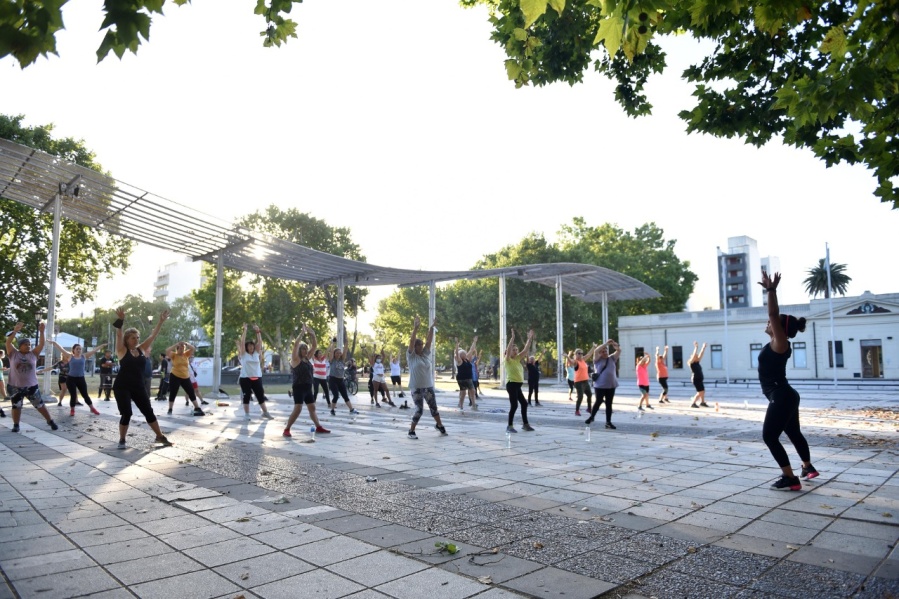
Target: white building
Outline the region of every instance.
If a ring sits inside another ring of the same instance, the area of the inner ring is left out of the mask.
[[[160,299],[166,302],[170,303],[179,298],[187,296],[204,284],[204,278],[201,274],[202,262],[186,261],[172,263],[164,266],[158,270],[153,293],[154,299]]]
[[[835,372],[838,379],[875,378],[899,379],[899,293],[877,295],[866,292],[860,296],[833,298],[833,339],[831,333],[829,299],[815,299],[806,304],[780,306],[780,313],[807,318],[806,331],[792,340],[793,354],[787,366],[787,378],[833,380]],[[693,350],[693,342],[708,343],[702,363],[706,379],[757,379],[757,355],[769,338],[765,331],[767,320],[767,307],[733,308],[728,310],[726,331],[723,310],[715,310],[621,317],[618,322],[619,340],[622,350],[621,367],[623,372],[645,351],[654,354],[656,347],[669,346],[668,364],[670,379],[688,379],[691,371],[685,365]]]

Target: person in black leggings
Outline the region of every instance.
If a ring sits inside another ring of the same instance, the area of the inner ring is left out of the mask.
[[[113,393],[121,416],[119,425],[120,439],[118,445],[119,449],[126,449],[126,437],[132,414],[132,400],[156,435],[155,443],[166,446],[172,445],[161,431],[144,384],[144,374],[145,363],[149,358],[151,346],[169,314],[168,309],[161,314],[154,329],[146,341],[140,343],[140,332],[135,328],[122,329],[125,317],[124,308],[116,309],[117,320],[112,324],[116,329],[116,353],[121,368],[113,384]]]
[[[522,391],[524,380],[524,367],[521,356],[527,356],[534,339],[534,330],[529,330],[526,342],[520,352],[515,340],[515,332],[512,328],[509,343],[505,351],[506,389],[509,397],[510,407],[508,418],[507,433],[518,433],[513,425],[515,413],[520,405],[523,425],[521,430],[528,431],[535,431],[529,424],[527,413],[527,402]]]
[[[807,442],[801,431],[799,413],[800,396],[789,384],[786,377],[786,365],[792,352],[789,340],[806,329],[806,319],[780,314],[776,293],[781,276],[776,272],[772,278],[763,270],[761,285],[766,289],[768,296],[768,323],[765,331],[772,339],[762,349],[758,357],[758,372],[762,391],[769,401],[762,432],[763,439],[782,472],[782,477],[771,485],[771,490],[801,491],[801,481],[793,472],[786,452],[779,440],[781,434],[785,432],[802,460],[802,477],[808,479],[817,478],[818,472],[810,462],[810,450]]]

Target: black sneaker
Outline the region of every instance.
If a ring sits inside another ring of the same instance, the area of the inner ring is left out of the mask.
[[[57,424],[51,419],[52,420],[48,421],[48,424],[52,430],[56,431],[59,428]]]
[[[208,405],[209,402],[205,401],[206,400],[201,400],[201,405]]]
[[[410,430],[407,435],[409,439],[417,440],[418,439],[417,435],[414,430]]]
[[[692,404],[691,407],[692,408],[697,408],[698,410],[699,406],[700,405],[695,404]]]
[[[535,429],[528,424],[524,424],[522,427],[522,430],[527,432],[531,432],[535,430]]]
[[[172,411],[170,408],[167,412],[167,415],[172,415]]]
[[[5,418],[6,416],[5,412],[1,409],[0,410],[0,418]]]
[[[172,446],[172,443],[164,436],[157,436],[155,440],[155,444],[159,446],[166,447]]]
[[[809,480],[818,477],[819,473],[812,464],[807,467],[803,465],[801,472],[801,478]]]
[[[435,424],[435,428],[442,434],[440,435],[446,436],[448,433],[446,431],[445,427],[439,424]]]
[[[12,428],[12,432],[17,433],[21,430],[20,429],[19,424],[14,424]]]
[[[771,490],[784,491],[801,491],[801,483],[798,477],[791,477],[783,476],[775,482],[770,487]]]
[[[594,419],[591,417],[592,418],[588,418],[585,422],[586,425],[589,425],[593,423]]]
[[[126,449],[126,441],[122,439],[119,440],[117,447],[119,449]]]
[[[334,416],[336,415],[336,413],[335,409],[332,408],[330,411],[331,415]]]
[[[195,408],[192,415],[195,416],[203,416],[206,414],[205,413],[202,409],[198,408]]]
[[[607,429],[616,430],[617,427],[610,422],[608,422],[605,424],[605,428]]]

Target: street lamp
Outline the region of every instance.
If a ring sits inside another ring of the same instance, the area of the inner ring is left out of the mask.
[[[578,325],[575,321],[574,323],[572,323],[574,330],[574,345],[576,349],[577,347],[577,329]]]
[[[36,324],[35,333],[35,347],[37,347],[39,340],[39,329],[43,314],[43,310],[37,310],[34,315]]]
[[[82,323],[79,322],[77,325],[78,331],[78,344],[81,345],[81,333]]]

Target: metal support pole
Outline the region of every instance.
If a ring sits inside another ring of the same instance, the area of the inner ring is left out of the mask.
[[[720,274],[722,283],[721,288],[723,313],[724,319],[724,352],[723,356],[725,367],[725,374],[726,384],[729,384],[728,344],[728,308],[726,292],[726,277],[725,266],[726,260],[719,246],[718,251],[718,257],[720,264]]]
[[[61,231],[61,193],[57,192],[54,199],[51,257],[49,277],[49,293],[47,311],[47,323],[45,327],[45,339],[54,339],[56,291],[58,270],[60,235]],[[51,373],[49,369],[44,372],[42,394],[49,397],[51,392]],[[48,346],[45,342],[45,356],[50,354],[51,358],[49,365],[45,360],[45,366],[52,366],[53,346],[49,345],[50,351],[46,352]]]
[[[428,313],[428,321],[427,326],[430,327],[436,317],[436,285],[435,281],[429,281],[429,288]],[[431,349],[432,361],[432,365],[434,369],[433,375],[435,383],[437,374],[436,372],[437,362],[436,356],[437,342],[436,340],[437,332],[435,331]]]
[[[563,362],[564,357],[563,334],[563,302],[562,279],[561,275],[557,275],[555,287],[556,311],[556,330],[557,352],[557,383],[562,383],[568,375],[562,376],[566,371],[566,366]]]
[[[337,316],[337,335],[338,341],[336,345],[337,348],[341,348],[345,358],[346,356],[346,348],[344,344],[346,340],[345,333],[344,313],[345,295],[345,284],[343,278],[339,276],[338,281],[338,292],[336,316]]]
[[[608,291],[602,291],[601,295],[602,299],[602,310],[603,332],[603,338],[601,341],[603,343],[609,339],[609,332],[608,299]],[[589,340],[585,347],[591,344]]]
[[[214,340],[213,345],[214,349],[213,366],[213,387],[209,397],[218,399],[224,396],[218,392],[221,387],[222,355],[222,327],[224,276],[224,257],[222,253],[218,254],[216,262],[216,291],[214,325]]]
[[[505,389],[505,353],[507,342],[506,330],[507,326],[506,319],[506,282],[505,273],[501,273],[498,281],[499,295],[499,330],[500,334],[499,339],[499,354],[500,374],[499,378],[501,387]]]

